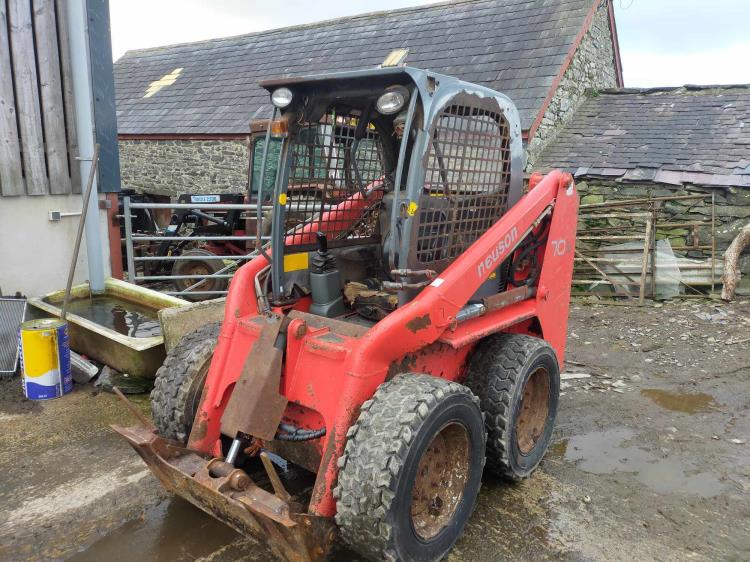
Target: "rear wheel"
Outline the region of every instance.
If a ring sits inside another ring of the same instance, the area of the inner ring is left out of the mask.
[[[480,342],[470,360],[466,384],[480,399],[488,435],[487,448],[487,468],[497,475],[516,481],[526,478],[534,471],[546,452],[550,443],[558,406],[560,381],[558,364],[555,352],[547,342],[539,338],[520,334],[503,333],[491,336]]]
[[[478,399],[464,386],[428,375],[406,374],[382,384],[372,398],[363,404],[358,421],[349,429],[345,451],[339,461],[339,475],[334,494],[337,500],[336,522],[346,543],[371,560],[401,560],[432,561],[441,559],[457,540],[473,510],[481,483],[486,437]]]
[[[195,259],[176,260],[170,275],[175,276],[208,276],[218,273],[224,266],[223,261],[216,259],[204,259],[208,256],[215,257],[214,253],[202,248],[193,248],[183,252],[180,257],[191,257]],[[192,291],[225,291],[228,286],[228,279],[216,277],[206,280]],[[176,291],[183,291],[202,280],[196,277],[188,279],[173,279],[173,285]],[[191,301],[200,301],[221,296],[217,294],[210,295],[194,294],[190,291],[186,291],[179,296]]]
[[[155,384],[151,394],[152,415],[159,434],[164,437],[186,443],[196,415],[220,329],[220,323],[210,323],[182,337],[176,346],[170,350],[163,364],[156,373]]]

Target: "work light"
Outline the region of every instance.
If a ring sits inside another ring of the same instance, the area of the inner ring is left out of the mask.
[[[271,98],[273,105],[278,108],[282,109],[286,107],[291,103],[293,96],[291,90],[285,87],[277,89],[272,93]]]
[[[409,91],[403,86],[398,85],[389,87],[378,99],[376,103],[377,110],[382,114],[389,115],[399,112],[405,105],[409,98]]]

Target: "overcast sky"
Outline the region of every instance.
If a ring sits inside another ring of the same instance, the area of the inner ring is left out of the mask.
[[[666,86],[695,84],[750,83],[750,0],[609,0],[614,2],[626,85],[631,87]],[[433,3],[433,0],[349,0],[345,3],[326,0],[282,0],[274,2],[251,0],[110,0],[113,53],[115,60],[127,50],[234,35],[368,12]]]

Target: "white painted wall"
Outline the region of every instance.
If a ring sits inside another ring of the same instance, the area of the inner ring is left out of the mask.
[[[55,223],[48,220],[48,211],[55,210],[65,212],[80,211],[82,206],[82,195],[67,195],[25,196],[0,198],[0,289],[3,295],[11,295],[18,291],[30,298],[65,288],[80,216],[64,217]],[[102,239],[102,256],[105,266],[105,275],[110,275],[108,236],[106,224],[106,211],[100,209],[98,217]],[[79,254],[74,283],[84,283],[88,277],[85,236]],[[95,219],[90,214],[87,220]]]

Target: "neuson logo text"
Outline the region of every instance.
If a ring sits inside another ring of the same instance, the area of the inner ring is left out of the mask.
[[[497,244],[492,250],[477,267],[478,276],[481,280],[489,275],[495,268],[508,250],[514,245],[518,237],[517,227],[513,227]]]

